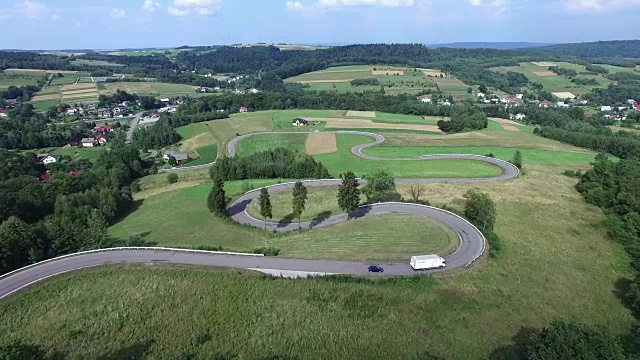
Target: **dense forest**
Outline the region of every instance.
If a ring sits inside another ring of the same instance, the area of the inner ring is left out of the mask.
[[[0,149],[0,166],[3,170],[0,176],[0,273],[4,273],[31,263],[71,252],[117,245],[119,241],[111,238],[106,231],[107,226],[130,209],[133,204],[130,185],[134,179],[147,174],[144,163],[140,160],[138,149],[124,145],[124,138],[113,142],[109,151],[104,151],[94,165],[84,160],[76,161],[69,160],[64,162],[51,164],[47,169],[37,161],[34,153],[21,153]],[[37,179],[46,169],[52,172],[47,182]]]

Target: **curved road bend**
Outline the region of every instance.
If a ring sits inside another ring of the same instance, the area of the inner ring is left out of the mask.
[[[203,254],[174,251],[144,250],[120,250],[79,255],[48,262],[18,272],[8,277],[0,278],[0,298],[36,282],[58,274],[93,266],[124,263],[147,263],[151,262],[229,267],[276,272],[282,270],[287,271],[323,274],[355,274],[366,275],[368,263],[320,260],[314,260]],[[452,229],[459,235],[460,245],[454,253],[447,257],[447,268],[443,270],[430,270],[428,273],[450,270],[466,266],[483,253],[485,244],[483,236],[476,228],[464,219],[440,209],[409,204],[391,203],[362,206],[353,216],[360,217],[369,215],[406,214],[427,217],[441,222]],[[403,158],[399,159],[379,158],[362,153],[362,149],[385,142],[385,138],[377,134],[353,131],[338,131],[335,133],[348,133],[368,136],[373,138],[374,142],[355,146],[352,150],[353,155],[373,160],[404,160],[467,159],[487,162],[503,168],[503,174],[492,178],[443,179],[439,178],[405,179],[396,179],[400,181],[425,182],[480,182],[512,179],[519,175],[518,169],[511,164],[497,159],[474,155],[431,155],[418,158]],[[259,192],[255,190],[246,194],[232,204],[231,209],[232,218],[241,223],[262,227],[263,222],[248,215],[246,208],[251,201],[259,196]],[[385,275],[410,275],[415,274],[411,267],[406,263],[381,264],[385,269]],[[333,225],[347,220],[345,213],[325,218],[303,223],[303,227],[320,227]],[[338,185],[341,180],[309,180],[304,183],[309,187]],[[289,231],[297,228],[297,224],[285,223],[268,223],[268,228],[278,231]],[[234,155],[238,141],[261,133],[237,136],[228,143],[228,155]],[[271,193],[287,190],[294,184],[279,184],[268,188]],[[168,170],[173,171],[188,170],[187,168]],[[207,164],[197,168],[211,166]]]

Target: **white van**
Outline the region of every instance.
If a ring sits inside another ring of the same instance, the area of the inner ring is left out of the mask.
[[[411,259],[410,264],[414,271],[432,269],[438,268],[443,269],[446,265],[446,260],[438,255],[423,255],[421,256],[412,256]]]

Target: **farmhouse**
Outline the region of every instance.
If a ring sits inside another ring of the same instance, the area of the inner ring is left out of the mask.
[[[51,171],[48,171],[38,177],[39,180],[43,182],[48,182],[50,179],[52,175]]]
[[[244,113],[248,112],[248,108],[246,107],[241,107],[239,110],[240,113]]]
[[[168,98],[164,98],[159,100],[164,103],[169,103],[170,101],[170,99]]]
[[[516,114],[515,117],[516,120],[522,120],[526,118],[526,115],[525,114],[519,113],[520,114]]]
[[[429,98],[423,98],[422,97],[421,102],[426,103],[430,103],[433,101]]]
[[[600,110],[601,112],[612,111],[612,107],[610,106],[602,106]]]
[[[39,162],[45,165],[58,162],[60,160],[60,156],[52,154],[46,153],[42,154],[38,154],[37,157],[38,162]]]
[[[298,127],[306,126],[310,123],[305,119],[301,118],[297,118],[293,120],[293,126]]]
[[[4,109],[0,109],[0,117],[6,117],[8,116],[6,110]]]
[[[541,102],[539,105],[540,108],[548,108],[550,107],[550,103],[546,102]]]
[[[163,155],[163,160],[166,162],[170,161],[171,156],[175,159],[176,163],[181,164],[185,162],[189,159],[188,154],[176,153],[176,151],[172,150],[167,150]]]
[[[75,115],[78,111],[77,109],[73,108],[71,109],[67,109],[66,112],[67,115]]]
[[[635,110],[636,110],[640,111],[640,104],[634,104],[634,106],[633,106]]]
[[[103,135],[99,135],[95,137],[95,141],[100,145],[103,145],[107,143],[107,138]]]
[[[81,139],[81,146],[84,147],[94,147],[96,143],[95,139],[93,138],[85,138]]]
[[[563,102],[557,102],[557,106],[563,108],[568,108],[569,106],[570,105]]]

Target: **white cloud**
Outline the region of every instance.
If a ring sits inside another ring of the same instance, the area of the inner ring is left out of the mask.
[[[59,15],[54,13],[54,14],[51,15],[51,19],[54,20],[59,20],[60,18],[60,16]]]
[[[299,1],[287,1],[285,4],[287,10],[292,11],[303,11],[305,8],[303,4]]]
[[[123,9],[115,8],[111,10],[110,16],[113,18],[122,18],[126,17],[126,11]]]
[[[168,7],[169,14],[176,16],[199,15],[210,15],[215,13],[221,9],[222,5],[222,0],[174,0],[173,5]]]
[[[41,17],[51,10],[46,4],[33,1],[23,1],[25,2],[15,4],[14,7],[18,14],[24,15],[32,19],[36,19]]]
[[[152,12],[153,12],[161,8],[161,6],[158,2],[151,0],[145,0],[143,4],[142,9],[143,11]]]
[[[582,12],[606,12],[616,10],[622,8],[640,5],[640,0],[565,0],[567,9],[571,11]]]
[[[330,7],[353,6],[375,6],[392,7],[409,6],[413,6],[416,0],[318,0],[318,5],[322,7]]]

